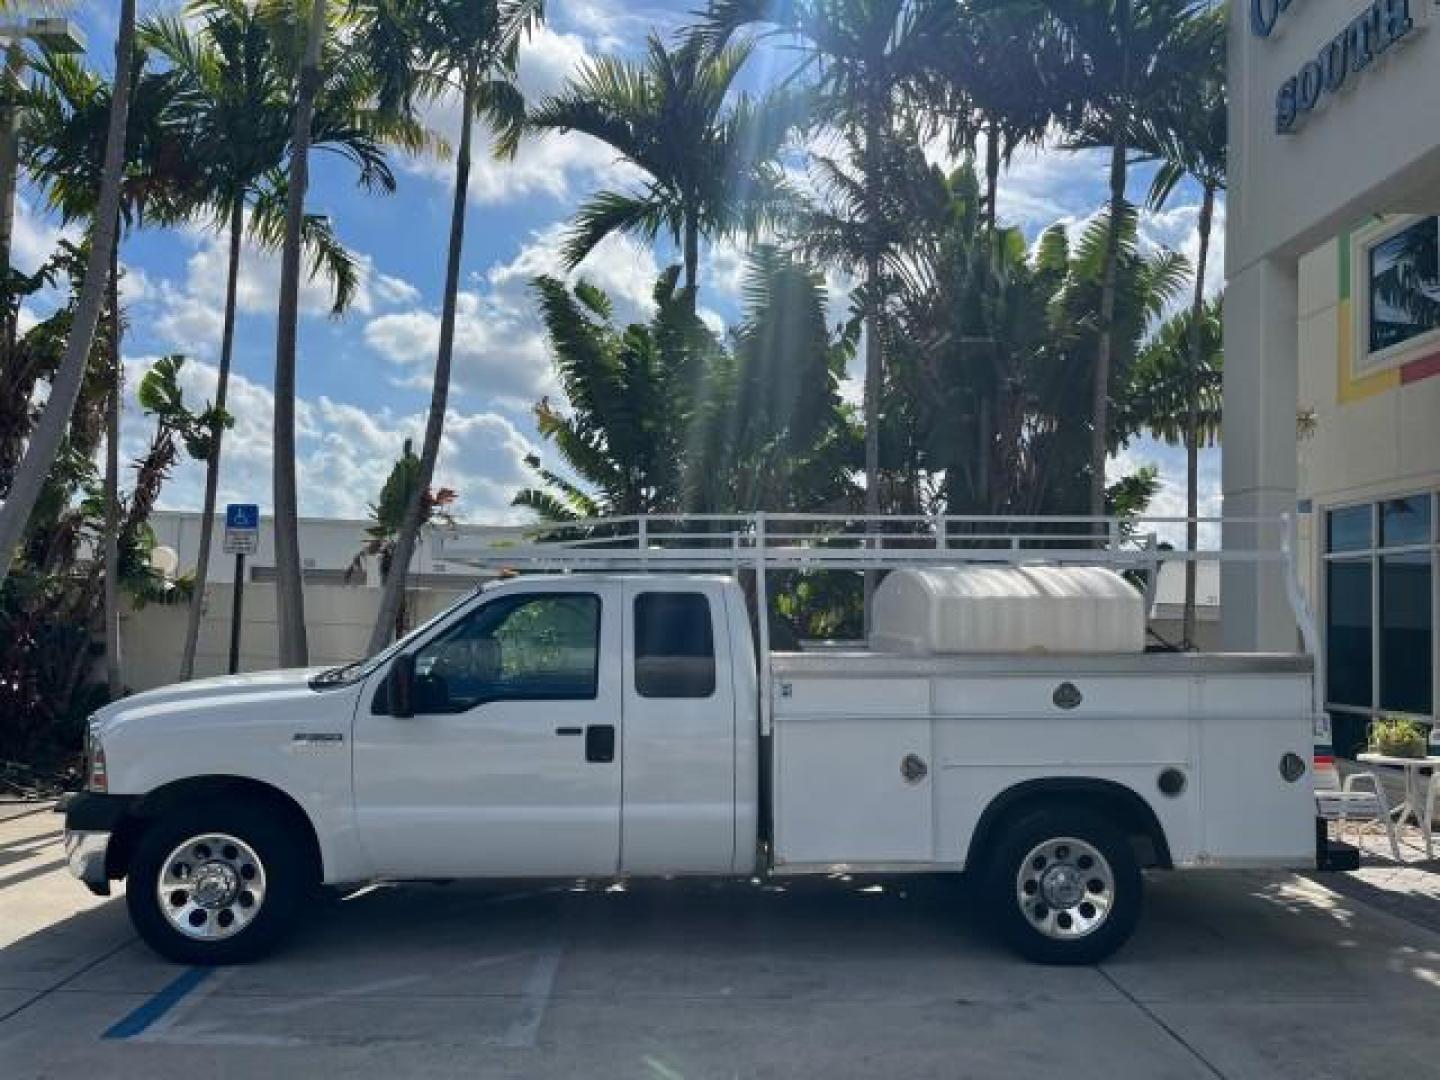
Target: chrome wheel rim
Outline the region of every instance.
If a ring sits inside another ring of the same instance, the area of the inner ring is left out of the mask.
[[[1035,846],[1021,863],[1016,878],[1016,898],[1021,910],[1032,927],[1046,937],[1056,940],[1075,940],[1093,933],[1106,922],[1115,902],[1115,876],[1107,860],[1094,845],[1075,837],[1060,837],[1046,840]]]
[[[231,938],[255,920],[263,906],[266,890],[266,878],[263,864],[252,847],[235,836],[218,833],[202,833],[188,839],[176,847],[162,865],[156,885],[157,902],[170,926],[189,939],[213,941]]]

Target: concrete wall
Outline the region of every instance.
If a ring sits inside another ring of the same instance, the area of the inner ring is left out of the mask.
[[[312,665],[340,664],[363,656],[380,595],[378,588],[315,585],[306,588],[306,619]],[[122,620],[122,670],[127,688],[137,691],[171,683],[178,679],[187,615],[185,604],[148,606],[138,611],[126,611]],[[240,671],[271,670],[278,666],[275,586],[254,582],[244,588]],[[227,672],[232,591],[229,585],[209,589],[197,651],[196,678]],[[417,625],[453,602],[465,588],[412,590],[409,595],[410,625]]]
[[[345,572],[365,543],[368,520],[302,518],[299,524],[299,543],[305,572],[334,578]],[[431,526],[423,530],[409,569],[413,575],[451,575],[460,578],[480,577],[478,573],[445,557],[445,547],[487,537],[489,529],[464,524],[453,526]],[[151,522],[158,543],[176,550],[181,574],[191,574],[196,566],[202,529],[201,514],[193,511],[156,511]],[[268,577],[275,564],[272,517],[261,516],[257,551],[247,559],[247,576]],[[213,523],[208,581],[228,583],[233,580],[234,557],[223,554],[223,506]],[[370,558],[356,583],[378,586],[381,578],[375,560]]]

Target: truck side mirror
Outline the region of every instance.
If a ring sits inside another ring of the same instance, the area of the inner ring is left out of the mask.
[[[413,653],[400,653],[392,663],[388,678],[388,701],[390,715],[399,718],[414,717],[415,659]]]

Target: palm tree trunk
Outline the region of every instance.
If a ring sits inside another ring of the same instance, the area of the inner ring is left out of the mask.
[[[320,53],[326,30],[326,0],[312,0],[305,54],[298,81],[281,270],[274,397],[273,480],[279,658],[282,667],[304,666],[308,660],[302,574],[298,541],[298,500],[296,484],[295,411],[298,301],[304,204],[308,182],[308,155],[314,106],[320,83]]]
[[[186,681],[193,677],[201,618],[204,608],[220,467],[223,427],[218,425],[212,434],[212,444],[207,462],[198,556],[187,618],[187,626],[179,680]],[[230,213],[227,276],[221,348],[214,407],[222,413],[226,406],[233,349],[239,265],[242,245],[244,214],[244,200],[236,199]]]
[[[8,276],[11,270],[14,212],[18,173],[19,139],[19,108],[11,88],[20,86],[27,59],[24,41],[18,37],[12,39],[6,51],[5,74],[6,88],[2,91],[5,101],[0,119],[0,272]],[[18,302],[12,307],[8,303],[0,318],[0,345],[9,356],[14,345],[17,331]]]
[[[0,584],[7,578],[18,546],[40,492],[64,440],[82,383],[107,286],[110,253],[118,230],[120,190],[130,98],[136,0],[121,0],[114,83],[99,197],[85,273],[64,355],[52,383],[50,393],[0,514]]]
[[[1198,455],[1200,437],[1197,392],[1197,379],[1202,363],[1205,276],[1216,192],[1214,186],[1207,183],[1204,188],[1198,222],[1199,246],[1192,303],[1186,393],[1187,412],[1185,441],[1187,449],[1186,538],[1187,550],[1194,553],[1198,546]],[[1196,581],[1197,565],[1193,559],[1186,562],[1182,641],[1187,648],[1194,647],[1196,627]]]
[[[880,107],[872,101],[866,109],[864,158],[865,228],[872,234],[868,239],[865,260],[866,307],[864,325],[866,369],[863,396],[865,431],[864,457],[865,477],[864,511],[866,515],[878,515],[880,511],[880,416],[883,379],[880,333],[881,303],[877,295],[880,279],[880,259],[875,240],[880,231],[881,183],[880,147],[881,125]],[[878,573],[867,569],[864,576],[863,591],[863,626],[866,639],[870,638],[874,589],[878,582]]]
[[[684,250],[683,255],[685,284],[688,289],[693,291],[697,283],[699,236],[699,226],[697,218],[693,212],[686,216],[684,228]]]
[[[108,291],[109,361],[111,378],[106,409],[106,456],[104,482],[103,599],[104,649],[107,689],[110,701],[118,699],[123,691],[120,654],[119,563],[120,506],[119,501],[119,457],[121,398],[123,378],[121,341],[122,325],[119,303],[119,228],[111,247]]]
[[[442,438],[450,384],[460,271],[467,209],[475,101],[474,78],[468,77],[462,101],[462,124],[457,156],[440,332],[432,394],[416,484],[396,539],[390,572],[385,578],[380,607],[371,634],[368,652],[372,656],[384,647],[395,628],[403,600],[406,578],[422,522],[426,494],[431,485]]]
[[[998,179],[1000,164],[1000,133],[998,120],[993,119],[988,122],[987,128],[985,173],[986,189],[986,227],[987,237],[993,237],[997,219],[997,209]]]
[[[1108,454],[1108,434],[1111,373],[1120,240],[1125,203],[1126,175],[1126,144],[1123,125],[1117,125],[1110,165],[1110,189],[1105,258],[1103,268],[1099,336],[1092,388],[1092,430],[1091,435],[1089,513],[1099,517],[1105,513],[1106,465]]]

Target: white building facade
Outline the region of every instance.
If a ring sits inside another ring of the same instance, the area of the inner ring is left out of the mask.
[[[1243,519],[1299,511],[1304,519],[1311,596],[1324,630],[1327,696],[1341,750],[1351,749],[1371,717],[1391,712],[1434,720],[1437,653],[1437,494],[1440,490],[1440,66],[1440,7],[1435,0],[1250,0],[1234,4],[1230,32],[1230,189],[1227,208],[1224,496],[1227,546],[1253,547],[1257,530]],[[1226,564],[1223,637],[1229,648],[1288,648],[1295,639],[1277,572]]]

